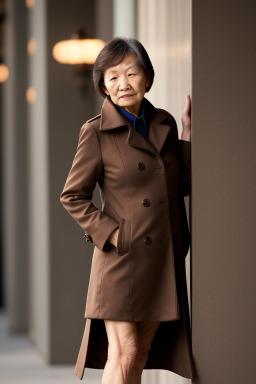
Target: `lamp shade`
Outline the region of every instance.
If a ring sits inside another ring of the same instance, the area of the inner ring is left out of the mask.
[[[104,47],[105,43],[103,40],[97,39],[71,39],[69,40],[64,40],[59,42],[54,45],[52,52],[54,59],[59,62],[65,64],[94,64],[96,58],[101,49]]]

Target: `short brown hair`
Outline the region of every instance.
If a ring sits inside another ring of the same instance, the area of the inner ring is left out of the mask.
[[[154,76],[154,70],[150,59],[145,49],[141,43],[137,40],[133,38],[119,37],[115,37],[106,43],[104,47],[98,55],[94,64],[93,71],[93,80],[94,86],[96,90],[102,97],[106,97],[103,87],[104,83],[103,77],[104,73],[109,67],[117,65],[124,59],[126,55],[131,53],[135,55],[138,61],[138,63],[142,68],[144,70],[145,74],[150,76],[150,83],[146,90],[147,93],[153,84]]]

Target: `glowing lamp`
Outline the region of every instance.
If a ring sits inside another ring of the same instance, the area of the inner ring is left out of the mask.
[[[8,79],[9,73],[8,67],[4,64],[0,64],[0,83],[3,83]]]
[[[52,50],[53,56],[59,63],[65,64],[69,64],[77,66],[85,65],[85,66],[89,67],[93,65],[100,50],[104,47],[105,43],[103,40],[89,38],[83,29],[79,29],[78,32],[71,35],[71,39],[61,41],[55,44]]]
[[[105,42],[99,39],[84,39],[80,38],[78,39],[72,38],[74,39],[60,41],[54,45],[52,52],[54,57],[57,62],[64,64],[71,64],[75,65],[84,64],[88,64],[93,65],[98,54],[105,44]]]
[[[101,49],[105,46],[105,42],[102,40],[89,38],[83,29],[79,29],[77,33],[71,35],[71,39],[67,40],[60,41],[53,46],[52,53],[55,60],[60,63],[73,65],[75,71],[76,77],[76,83],[82,91],[82,92],[86,94],[87,85],[90,83],[91,85],[91,72],[96,59]]]

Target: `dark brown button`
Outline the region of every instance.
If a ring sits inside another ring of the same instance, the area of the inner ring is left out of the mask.
[[[174,235],[174,239],[173,237],[174,241],[176,241],[178,240],[178,235]]]
[[[150,204],[150,200],[149,199],[145,199],[142,201],[142,205],[146,207],[148,207]]]
[[[169,167],[171,163],[170,162],[168,159],[165,159],[164,162],[165,166]]]
[[[145,168],[145,164],[141,162],[140,161],[137,165],[137,168],[140,170],[144,170]]]
[[[144,239],[145,244],[149,245],[152,244],[152,240],[150,236],[146,236]]]
[[[84,236],[87,242],[93,242],[91,235],[85,233]]]
[[[175,200],[173,198],[169,198],[169,203],[172,207],[173,206],[175,205]]]

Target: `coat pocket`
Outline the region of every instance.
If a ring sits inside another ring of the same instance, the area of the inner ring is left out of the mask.
[[[126,222],[122,217],[119,223],[119,230],[118,234],[116,251],[119,256],[124,255],[128,250],[128,245],[129,245],[126,236],[127,238],[127,234],[125,230],[125,226]]]

